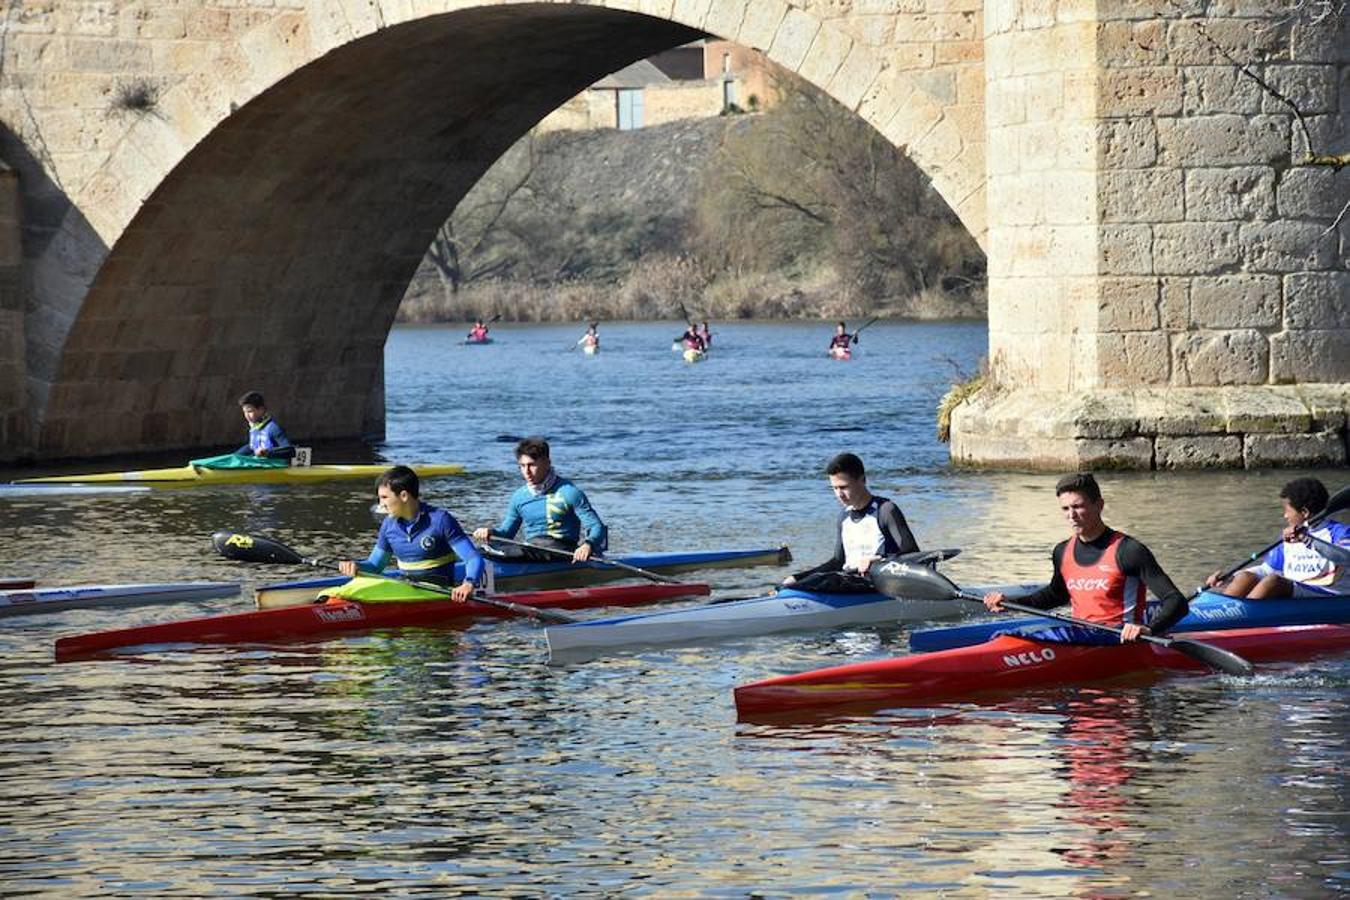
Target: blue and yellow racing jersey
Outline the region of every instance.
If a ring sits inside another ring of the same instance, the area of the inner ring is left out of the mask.
[[[257,450],[271,451],[290,447],[291,443],[279,425],[270,415],[262,421],[249,426],[248,443],[239,448],[235,453],[254,455]]]
[[[381,524],[374,549],[368,558],[357,565],[360,570],[377,574],[383,571],[390,558],[396,558],[399,570],[414,576],[437,576],[449,579],[453,578],[456,559],[463,559],[466,572],[465,580],[479,584],[484,570],[484,561],[460,524],[450,513],[421,501],[416,518],[411,522],[389,515]]]

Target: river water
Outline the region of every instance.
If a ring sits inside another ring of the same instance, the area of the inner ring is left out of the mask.
[[[0,620],[0,896],[330,896],[353,893],[441,896],[1088,896],[1318,897],[1350,891],[1350,721],[1344,700],[1350,663],[1334,659],[1272,668],[1249,680],[1205,676],[1052,691],[934,710],[896,710],[811,722],[738,726],[730,699],[733,685],[774,674],[905,652],[906,629],[860,629],[647,652],[549,668],[538,628],[525,620],[263,647],[179,648],[56,666],[51,642],[66,634],[247,608],[253,586],[303,573],[235,565],[212,555],[206,537],[219,527],[270,534],[306,552],[365,554],[376,526],[368,484],[335,483],[307,488],[222,487],[109,496],[0,497],[0,575],[35,574],[48,584],[206,578],[244,581],[245,595],[205,603]],[[558,469],[582,485],[611,526],[614,551],[790,545],[802,568],[829,555],[836,506],[820,469],[831,454],[848,449],[865,458],[873,490],[899,501],[922,545],[964,548],[944,569],[960,584],[1047,578],[1049,549],[1063,534],[1049,474],[952,472],[934,435],[934,403],[958,370],[972,371],[987,342],[983,325],[879,323],[866,331],[852,363],[825,359],[830,323],[724,325],[706,362],[690,366],[669,350],[675,324],[601,325],[603,352],[592,358],[570,348],[581,330],[556,326],[501,327],[491,347],[462,347],[462,328],[396,328],[387,345],[388,442],[374,449],[391,461],[462,461],[471,475],[427,483],[424,495],[471,525],[496,519],[517,479],[510,451],[516,435],[546,434]],[[1280,528],[1277,492],[1291,472],[1104,474],[1108,522],[1145,540],[1182,587],[1268,543]],[[710,572],[719,595],[755,593],[788,569]],[[1336,489],[1344,473],[1320,473]]]

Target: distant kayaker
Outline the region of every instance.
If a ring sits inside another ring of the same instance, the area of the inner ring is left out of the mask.
[[[1296,478],[1284,485],[1279,494],[1286,526],[1282,533],[1283,543],[1266,554],[1259,563],[1238,572],[1225,582],[1220,580],[1221,572],[1214,572],[1206,581],[1206,587],[1218,588],[1227,596],[1253,599],[1350,595],[1350,525],[1327,520],[1310,531],[1306,526],[1307,520],[1325,510],[1329,497],[1326,487],[1315,477]]]
[[[1038,640],[1060,643],[1095,644],[1135,641],[1142,634],[1162,634],[1172,627],[1188,612],[1188,602],[1143,543],[1106,526],[1102,518],[1104,500],[1093,474],[1078,473],[1060,478],[1055,491],[1072,536],[1056,545],[1052,553],[1053,575],[1050,585],[1017,601],[1021,604],[1047,610],[1068,603],[1075,617],[1122,628],[1120,636],[1078,625],[1055,625],[1019,630],[1019,634]],[[1003,592],[987,593],[983,599],[988,610],[1002,613]],[[1149,590],[1162,601],[1151,619],[1147,618],[1146,597]]]
[[[684,345],[686,349],[690,349],[702,352],[706,352],[707,346],[695,323],[691,321],[681,338],[681,341]]]
[[[526,543],[572,553],[574,562],[585,562],[594,554],[602,553],[607,547],[607,528],[583,492],[552,469],[550,445],[542,437],[525,437],[515,447],[515,456],[525,483],[512,494],[505,517],[495,528],[481,527],[473,533],[475,539],[488,546],[494,556],[527,560],[556,561],[557,556],[526,547],[490,544],[492,537],[513,538],[523,525]]]
[[[846,356],[851,355],[851,345],[857,343],[857,335],[848,333],[844,320],[836,323],[836,331],[831,340],[828,350],[831,356]]]
[[[412,469],[402,465],[392,467],[377,478],[376,491],[380,506],[387,514],[379,529],[374,547],[369,557],[362,561],[345,560],[338,564],[339,572],[352,578],[359,572],[381,574],[392,557],[397,560],[399,571],[419,580],[429,580],[448,585],[452,583],[457,558],[465,563],[465,578],[451,591],[451,598],[460,602],[468,600],[482,577],[485,567],[484,560],[455,517],[446,511],[419,500],[420,486],[418,476]]]
[[[706,320],[701,323],[701,327],[698,331],[698,335],[703,343],[703,348],[705,351],[710,348],[712,341],[712,335],[710,329],[709,324]]]
[[[489,326],[480,318],[475,320],[475,323],[466,337],[469,342],[476,343],[482,343],[488,341]]]
[[[248,442],[235,451],[235,455],[288,459],[294,456],[295,450],[281,427],[269,413],[263,395],[257,391],[248,391],[238,401],[249,428]]]
[[[875,589],[868,575],[870,567],[881,560],[918,551],[919,547],[900,509],[892,500],[872,494],[866,483],[865,467],[861,459],[853,453],[840,453],[830,460],[826,467],[826,474],[836,497],[844,508],[839,516],[835,550],[832,557],[822,564],[787,577],[782,584],[802,589],[831,593],[867,593]]]
[[[586,352],[593,353],[597,351],[600,344],[600,340],[598,336],[598,323],[591,323],[586,332],[577,342]]]

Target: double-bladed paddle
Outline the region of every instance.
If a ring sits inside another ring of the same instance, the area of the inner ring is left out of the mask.
[[[983,597],[963,590],[934,569],[891,561],[875,567],[869,573],[879,592],[893,597],[935,601],[957,599],[983,604]],[[1251,675],[1255,670],[1249,661],[1227,650],[1202,642],[1140,634],[1139,639],[1175,650],[1226,674]],[[1001,604],[1004,608],[1040,617],[1062,621],[1120,635],[1120,628],[1005,600]]]
[[[640,576],[660,583],[675,584],[681,583],[678,579],[670,578],[623,562],[597,557],[592,557],[587,562],[598,565],[612,567],[630,571]],[[490,541],[531,549],[570,560],[573,556],[573,552],[538,545],[503,537],[493,536]]]
[[[214,549],[224,557],[238,561],[269,564],[303,565],[334,570],[339,569],[334,561],[317,557],[304,557],[284,544],[262,537],[219,530],[211,538]],[[553,624],[570,624],[580,621],[576,618],[548,610],[523,605],[475,592],[473,601]],[[380,574],[361,572],[362,575],[403,583],[431,592],[448,596],[452,593],[450,589],[433,583],[409,579],[398,579]]]
[[[1328,517],[1340,511],[1350,507],[1350,485],[1347,485],[1330,497],[1325,508],[1318,513],[1311,516],[1301,527],[1305,532],[1309,532],[1319,525]],[[1222,573],[1215,580],[1216,584],[1220,584],[1248,565],[1261,559],[1268,553],[1284,543],[1282,539],[1253,554]],[[1192,599],[1205,590],[1205,586],[1200,586],[1192,595]]]
[[[858,343],[858,336],[861,332],[861,331],[878,321],[880,317],[873,317],[857,329],[851,336],[851,343],[856,344]]]

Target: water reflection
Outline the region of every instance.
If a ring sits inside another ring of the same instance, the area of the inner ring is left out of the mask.
[[[246,597],[107,614],[86,610],[6,623],[0,634],[0,881],[6,895],[328,896],[364,891],[398,894],[548,896],[1022,895],[1314,896],[1350,889],[1346,815],[1350,728],[1343,697],[1350,671],[1344,660],[1288,667],[1250,682],[1204,676],[1035,695],[940,710],[887,712],[778,726],[734,724],[730,687],[773,674],[905,652],[906,629],[860,629],[647,652],[550,669],[535,625],[509,620],[458,630],[399,631],[280,646],[182,648],[56,667],[50,649],[58,635],[243,608],[253,585],[310,571],[234,565],[212,554],[207,537],[218,528],[267,533],[305,552],[364,555],[374,534],[369,485],[337,482],[308,490],[223,488],[96,497],[0,499],[0,572],[37,572],[48,582],[243,578]],[[931,434],[930,412],[948,368],[938,355],[979,356],[985,344],[980,327],[877,325],[867,353],[846,367],[821,365],[809,326],[727,326],[721,356],[689,368],[644,345],[662,326],[616,325],[601,357],[562,354],[568,328],[507,328],[490,355],[454,351],[437,328],[394,332],[389,349],[389,459],[464,461],[472,475],[427,483],[427,498],[470,523],[495,520],[518,480],[505,436],[541,431],[556,441],[559,468],[582,483],[614,527],[616,548],[636,549],[789,543],[803,566],[829,555],[836,505],[818,469],[833,451],[850,448],[868,460],[874,489],[898,499],[924,545],[964,548],[949,570],[960,584],[1044,579],[1051,546],[1064,536],[1049,475],[950,472]],[[1277,490],[1293,473],[1105,474],[1108,522],[1145,540],[1183,587],[1272,540],[1279,527]],[[760,569],[712,573],[721,594],[753,593],[785,572]]]

